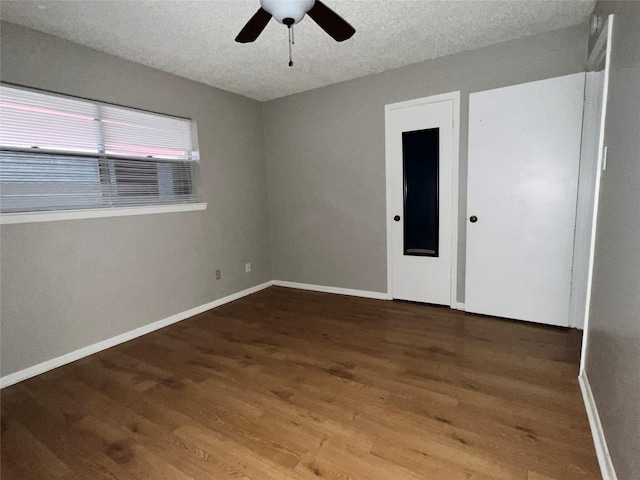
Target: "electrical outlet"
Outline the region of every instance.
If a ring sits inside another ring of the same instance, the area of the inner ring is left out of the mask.
[[[251,272],[251,263],[246,263],[245,266],[245,272],[247,273]]]
[[[215,272],[216,280],[220,280],[221,278],[221,272],[218,268]]]

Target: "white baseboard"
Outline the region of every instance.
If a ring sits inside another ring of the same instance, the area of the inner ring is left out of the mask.
[[[336,294],[384,300],[390,299],[387,293],[350,289],[318,285],[300,283],[276,280],[272,281],[275,286],[305,290]]]
[[[465,311],[465,303],[461,302],[457,302],[456,307],[454,307],[458,310]]]
[[[596,404],[594,399],[586,372],[582,372],[578,378],[590,425],[599,464],[603,480],[617,480],[617,476],[614,468],[602,427]]]
[[[105,340],[82,348],[0,378],[0,388],[6,387],[35,376],[101,351],[178,322],[217,307],[272,286],[273,282],[269,281],[203,305],[184,311],[161,320],[154,322]]]

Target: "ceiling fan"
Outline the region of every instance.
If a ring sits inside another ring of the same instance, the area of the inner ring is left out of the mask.
[[[260,0],[261,6],[236,37],[235,41],[241,43],[247,43],[255,41],[265,28],[272,17],[278,22],[287,26],[289,31],[289,44],[291,57],[291,44],[293,44],[293,26],[301,21],[307,13],[328,35],[338,42],[345,41],[354,35],[355,29],[339,15],[332,10],[319,0]],[[294,65],[290,57],[289,66]]]

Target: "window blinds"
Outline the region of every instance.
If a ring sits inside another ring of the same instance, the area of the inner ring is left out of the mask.
[[[0,84],[0,203],[2,212],[17,212],[163,204],[192,203],[197,201],[194,180],[198,161],[192,122],[188,120],[80,99],[13,87]]]

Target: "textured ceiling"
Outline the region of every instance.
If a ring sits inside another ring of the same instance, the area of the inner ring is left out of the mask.
[[[307,17],[295,27],[294,66],[288,67],[287,27],[272,21],[254,44],[236,44],[233,39],[259,6],[259,0],[169,0],[69,0],[2,0],[0,15],[3,20],[40,30],[92,48],[184,77],[263,101],[418,62],[511,39],[578,24],[586,21],[596,2],[590,0],[532,1],[498,1],[323,0],[326,4],[340,14],[357,29],[354,38],[342,43],[335,42]]]

